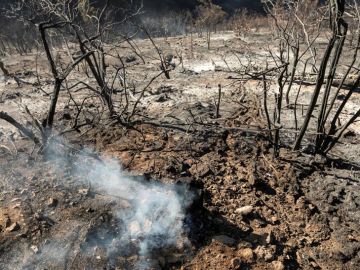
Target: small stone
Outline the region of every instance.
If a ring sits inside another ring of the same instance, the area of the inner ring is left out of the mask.
[[[58,204],[58,200],[53,198],[49,198],[47,202],[47,206],[50,207],[56,207]]]
[[[240,269],[241,265],[241,263],[242,263],[240,258],[235,258],[231,260],[231,268],[234,269]]]
[[[274,261],[273,263],[272,261],[273,269],[276,270],[284,270],[285,268],[284,264],[280,261]]]
[[[194,164],[189,170],[192,175],[201,177],[205,177],[211,174],[213,174],[212,170],[211,170],[207,164]]]
[[[274,216],[272,216],[271,219],[272,224],[276,224],[278,221],[279,220],[278,217]]]
[[[272,232],[270,231],[267,236],[266,239],[266,243],[268,244],[272,244],[274,241],[274,236]]]
[[[83,189],[79,189],[78,192],[79,194],[87,196],[89,193],[89,189],[87,188]]]
[[[259,246],[255,249],[255,253],[257,257],[257,258],[262,259],[266,261],[270,261],[274,259],[275,255],[275,253],[276,249],[274,248],[267,249],[263,246]]]
[[[20,225],[16,222],[14,223],[10,226],[7,228],[6,229],[7,232],[14,232],[19,230],[20,229]]]
[[[243,248],[238,251],[238,255],[241,259],[243,261],[246,263],[252,263],[254,260],[254,253],[252,249],[250,248]]]
[[[213,241],[219,242],[223,244],[228,246],[232,246],[236,243],[235,239],[232,238],[228,236],[224,235],[220,235],[213,237]]]
[[[240,216],[245,216],[251,214],[253,211],[253,206],[243,206],[245,207],[237,208],[235,211],[235,213],[242,215]]]
[[[31,249],[36,255],[38,253],[39,251],[39,250],[37,246],[33,245],[32,244]]]

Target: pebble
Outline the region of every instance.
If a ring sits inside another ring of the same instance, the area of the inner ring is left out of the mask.
[[[32,244],[31,249],[36,255],[38,253],[39,251],[39,250],[37,246],[33,245]]]
[[[268,244],[272,244],[274,241],[274,236],[272,232],[270,231],[267,236],[266,239],[266,243]]]
[[[80,194],[85,195],[85,196],[89,194],[89,189],[87,188],[83,189],[79,189],[78,192]]]
[[[253,206],[243,206],[245,207],[237,208],[235,211],[235,213],[239,214],[243,216],[245,216],[251,214],[253,211]]]
[[[279,220],[278,217],[274,216],[272,216],[271,219],[272,224],[276,224]]]

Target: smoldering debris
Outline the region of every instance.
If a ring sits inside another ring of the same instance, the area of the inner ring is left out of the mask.
[[[78,173],[88,179],[94,189],[129,202],[129,208],[113,209],[113,213],[122,225],[118,236],[111,240],[110,244],[107,248],[107,256],[111,259],[122,253],[129,255],[134,253],[138,255],[140,259],[137,266],[140,269],[146,269],[151,266],[148,260],[156,257],[161,253],[178,250],[183,250],[186,243],[186,234],[184,225],[184,221],[186,213],[185,210],[191,203],[193,199],[193,194],[184,186],[165,185],[155,182],[143,179],[129,177],[124,175],[119,164],[116,160],[107,159],[102,161],[93,160],[90,164],[78,163]]]
[[[111,217],[109,221],[110,225],[105,222],[107,218],[103,218],[102,223],[84,224],[87,229],[87,235],[78,241],[83,241],[77,251],[66,251],[62,252],[74,257],[94,257],[100,260],[105,260],[107,264],[116,266],[122,261],[131,260],[131,269],[157,269],[158,264],[164,264],[163,259],[174,254],[185,253],[190,245],[187,236],[187,228],[184,223],[186,216],[186,211],[194,199],[194,195],[185,184],[175,185],[163,184],[157,181],[150,181],[142,177],[136,177],[126,176],[118,160],[109,158],[99,158],[97,154],[89,150],[76,151],[62,140],[56,138],[46,149],[45,159],[51,160],[55,172],[64,171],[65,167],[79,183],[88,186],[86,193],[80,195],[87,196],[91,193],[99,194],[110,199],[108,204]],[[49,261],[46,257],[49,252],[42,252],[43,248],[38,246],[39,251],[29,259],[25,266],[36,257],[36,262],[44,262]]]

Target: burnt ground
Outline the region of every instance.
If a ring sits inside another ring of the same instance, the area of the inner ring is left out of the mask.
[[[327,159],[302,153],[293,153],[285,147],[281,150],[280,159],[274,160],[266,134],[257,131],[254,127],[265,128],[265,121],[259,110],[262,85],[252,79],[245,84],[236,83],[232,78],[238,75],[228,67],[237,67],[237,59],[232,56],[235,51],[244,56],[252,55],[260,61],[268,41],[266,35],[241,38],[229,33],[214,36],[213,51],[207,52],[204,40],[197,38],[194,59],[189,56],[188,38],[182,37],[158,41],[164,49],[170,52],[181,49],[184,55],[184,67],[178,65],[169,81],[161,78],[154,83],[146,94],[141,105],[143,118],[150,122],[156,118],[161,125],[141,124],[126,129],[105,117],[96,125],[64,134],[67,143],[45,157],[15,130],[1,122],[0,194],[0,269],[137,269],[139,261],[145,260],[151,269],[360,269],[360,250],[359,131],[359,123],[355,124]],[[154,250],[150,256],[143,258],[132,244],[118,247],[115,241],[124,231],[123,222],[116,213],[131,209],[131,202],[97,186],[91,185],[88,180],[74,171],[75,164],[94,159],[93,154],[78,151],[83,148],[89,149],[103,157],[116,158],[122,165],[124,174],[146,175],[138,181],[150,178],[166,185],[182,182],[190,185],[190,189],[199,193],[189,208],[183,225],[185,234],[181,239],[184,243]],[[45,93],[51,91],[51,82],[46,72],[45,58],[39,64],[43,83],[40,88],[28,85],[17,86],[11,79],[1,83],[1,109],[21,119],[27,115],[20,109],[24,104],[40,120],[45,114],[49,98]],[[12,72],[31,71],[20,74],[24,80],[36,83],[34,55],[7,57],[8,65]],[[148,57],[145,65],[137,65],[129,72],[135,82],[142,81],[144,71],[156,74],[158,63],[150,55],[152,50],[146,41],[139,41],[140,47]],[[64,131],[70,127],[75,112],[69,105],[69,97],[63,91],[57,116],[57,130]],[[218,83],[223,85],[223,95],[219,120],[214,117]],[[310,87],[305,89],[300,98],[305,103],[312,92]],[[358,93],[347,112],[360,104]],[[57,159],[58,153],[66,153],[66,159]],[[283,141],[291,141],[291,135],[284,135]],[[284,121],[291,124],[291,113]],[[81,98],[81,92],[75,96]]]

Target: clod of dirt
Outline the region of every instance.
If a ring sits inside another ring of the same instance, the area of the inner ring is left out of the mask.
[[[213,237],[212,240],[228,246],[232,246],[235,245],[236,241],[236,240],[228,236],[224,235],[220,235]]]
[[[212,171],[207,164],[196,164],[191,167],[189,171],[190,171],[191,174],[195,176],[199,176],[201,178],[205,177],[213,173]]]
[[[284,270],[285,268],[284,264],[280,261],[274,261],[273,263],[272,261],[273,269],[276,270]]]
[[[254,260],[254,253],[252,249],[250,248],[243,248],[245,249],[241,249],[238,251],[238,255],[243,262],[248,263],[252,263]]]
[[[231,260],[231,268],[234,269],[240,269],[242,263],[240,259],[241,258],[235,258]]]
[[[267,261],[267,262],[271,261],[275,258],[276,246],[272,246],[269,248],[267,248],[263,246],[259,246],[255,249],[255,253],[258,259]]]

